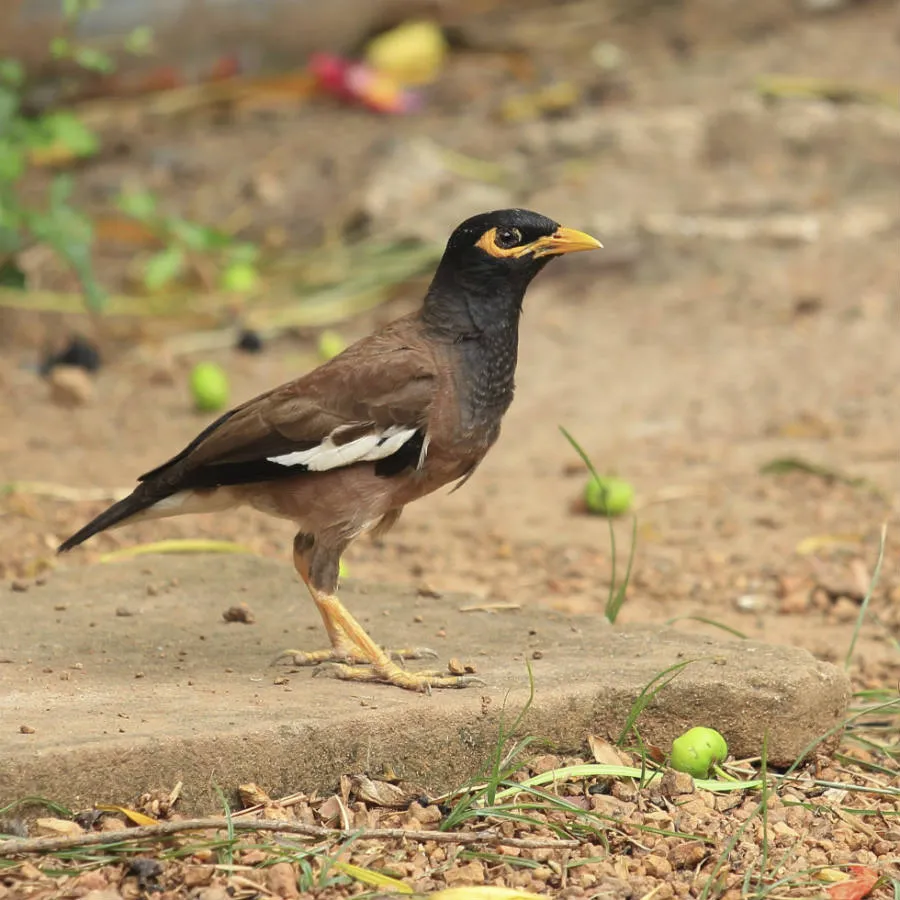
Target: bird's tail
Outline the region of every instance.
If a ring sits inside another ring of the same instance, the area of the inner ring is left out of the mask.
[[[141,485],[128,496],[118,501],[97,516],[74,534],[61,543],[56,552],[61,553],[68,551],[77,546],[96,534],[120,524],[154,505],[161,498],[152,495]]]
[[[173,491],[147,482],[139,485],[130,495],[115,503],[62,543],[57,552],[62,553],[72,549],[96,534],[119,525],[131,524],[150,519],[164,518],[185,514],[219,512],[241,505],[244,501],[243,495],[227,487],[200,489],[190,489]]]

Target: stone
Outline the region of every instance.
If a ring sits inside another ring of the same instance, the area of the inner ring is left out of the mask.
[[[59,365],[54,367],[47,376],[50,387],[51,400],[58,405],[71,408],[86,405],[92,401],[94,393],[94,386],[90,376],[84,369],[76,366]]]
[[[455,655],[478,658],[482,687],[424,695],[379,685],[351,685],[301,668],[285,684],[273,685],[271,656],[288,645],[312,650],[326,643],[318,615],[288,563],[240,555],[224,557],[146,557],[99,566],[55,569],[33,602],[25,603],[5,585],[0,588],[6,664],[0,670],[0,765],[0,804],[35,793],[75,807],[98,801],[125,803],[147,791],[184,782],[178,810],[187,816],[220,808],[208,772],[227,793],[249,782],[264,784],[273,799],[301,790],[329,796],[342,775],[387,770],[435,795],[475,776],[496,745],[499,723],[527,702],[529,633],[539,631],[546,658],[531,662],[536,694],[522,726],[550,743],[560,755],[585,752],[588,735],[619,733],[632,703],[650,681],[678,661],[693,660],[646,707],[639,722],[644,740],[661,748],[697,722],[715,722],[736,758],[757,755],[767,730],[769,764],[783,767],[845,717],[851,691],[845,673],[802,650],[645,627],[611,627],[599,616],[574,617],[528,607],[499,616],[458,612],[473,602],[468,596],[421,597],[413,585],[389,588],[347,581],[341,597],[377,641],[414,646],[424,632],[444,627],[443,662]],[[251,629],[229,626],[217,613],[251,595],[258,623]],[[172,589],[148,596],[147,583],[173,583]],[[122,605],[143,610],[141,616],[115,616]],[[25,737],[17,729],[24,720],[36,730]],[[68,682],[53,672],[70,671]],[[65,603],[64,619],[53,611]]]

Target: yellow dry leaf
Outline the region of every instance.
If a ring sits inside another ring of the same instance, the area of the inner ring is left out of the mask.
[[[131,546],[105,554],[100,557],[100,562],[106,562],[154,553],[164,554],[173,553],[215,553],[248,554],[254,553],[253,549],[230,541],[199,539],[172,539]]]
[[[845,872],[835,868],[826,867],[818,870],[812,876],[817,880],[830,883],[839,883],[849,880],[849,875]]]
[[[429,895],[432,900],[543,900],[539,895],[526,891],[516,889],[494,886],[465,886],[446,889]]]
[[[133,823],[140,826],[154,825],[159,823],[157,819],[135,810],[122,806],[107,804],[95,804],[95,809],[107,812],[118,812],[124,816]]]
[[[336,861],[332,864],[335,869],[360,882],[373,887],[388,889],[396,893],[413,894],[413,888],[404,882],[392,877],[376,871],[340,861]]]
[[[57,835],[64,835],[70,837],[78,836],[84,833],[84,829],[76,822],[52,817],[38,818],[35,822],[36,828],[41,831]]]
[[[863,535],[855,533],[843,533],[839,534],[831,534],[813,535],[803,539],[795,546],[795,552],[799,555],[810,555],[822,549],[845,546],[857,546],[863,542]]]

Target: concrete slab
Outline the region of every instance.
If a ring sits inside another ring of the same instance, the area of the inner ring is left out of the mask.
[[[254,780],[274,794],[333,787],[342,773],[390,769],[433,792],[457,785],[476,772],[496,740],[499,716],[520,710],[528,695],[526,659],[533,665],[536,697],[525,724],[527,732],[550,740],[562,751],[578,750],[588,733],[617,733],[639,691],[663,669],[682,660],[695,659],[651,704],[640,721],[644,738],[664,746],[687,726],[706,723],[720,728],[737,756],[758,753],[767,728],[772,762],[788,764],[809,742],[841,720],[850,698],[845,674],[800,650],[653,630],[619,630],[598,617],[574,619],[543,610],[463,611],[477,602],[462,596],[419,597],[409,587],[389,588],[348,583],[343,598],[379,641],[435,647],[443,657],[474,662],[486,686],[424,696],[375,685],[351,685],[300,670],[276,684],[285,671],[268,665],[275,652],[288,646],[312,649],[324,644],[317,614],[289,566],[245,556],[149,558],[54,572],[47,583],[24,592],[0,588],[0,804],[27,795],[44,795],[74,805],[128,800],[144,790],[184,781],[184,811],[204,811],[216,806],[214,785],[230,792],[240,783]],[[223,610],[246,601],[257,616],[253,625],[224,622]]]

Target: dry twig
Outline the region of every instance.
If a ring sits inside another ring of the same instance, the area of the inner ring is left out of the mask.
[[[51,853],[83,847],[160,838],[191,831],[228,830],[247,832],[273,832],[298,835],[319,840],[327,839],[346,840],[352,837],[358,840],[382,840],[401,839],[423,842],[452,843],[464,845],[501,845],[526,849],[562,849],[579,847],[582,842],[575,840],[512,838],[491,832],[471,833],[408,830],[403,828],[344,830],[293,822],[214,817],[163,822],[156,825],[136,827],[117,831],[89,833],[72,837],[52,837],[0,841],[0,859],[24,854]]]

